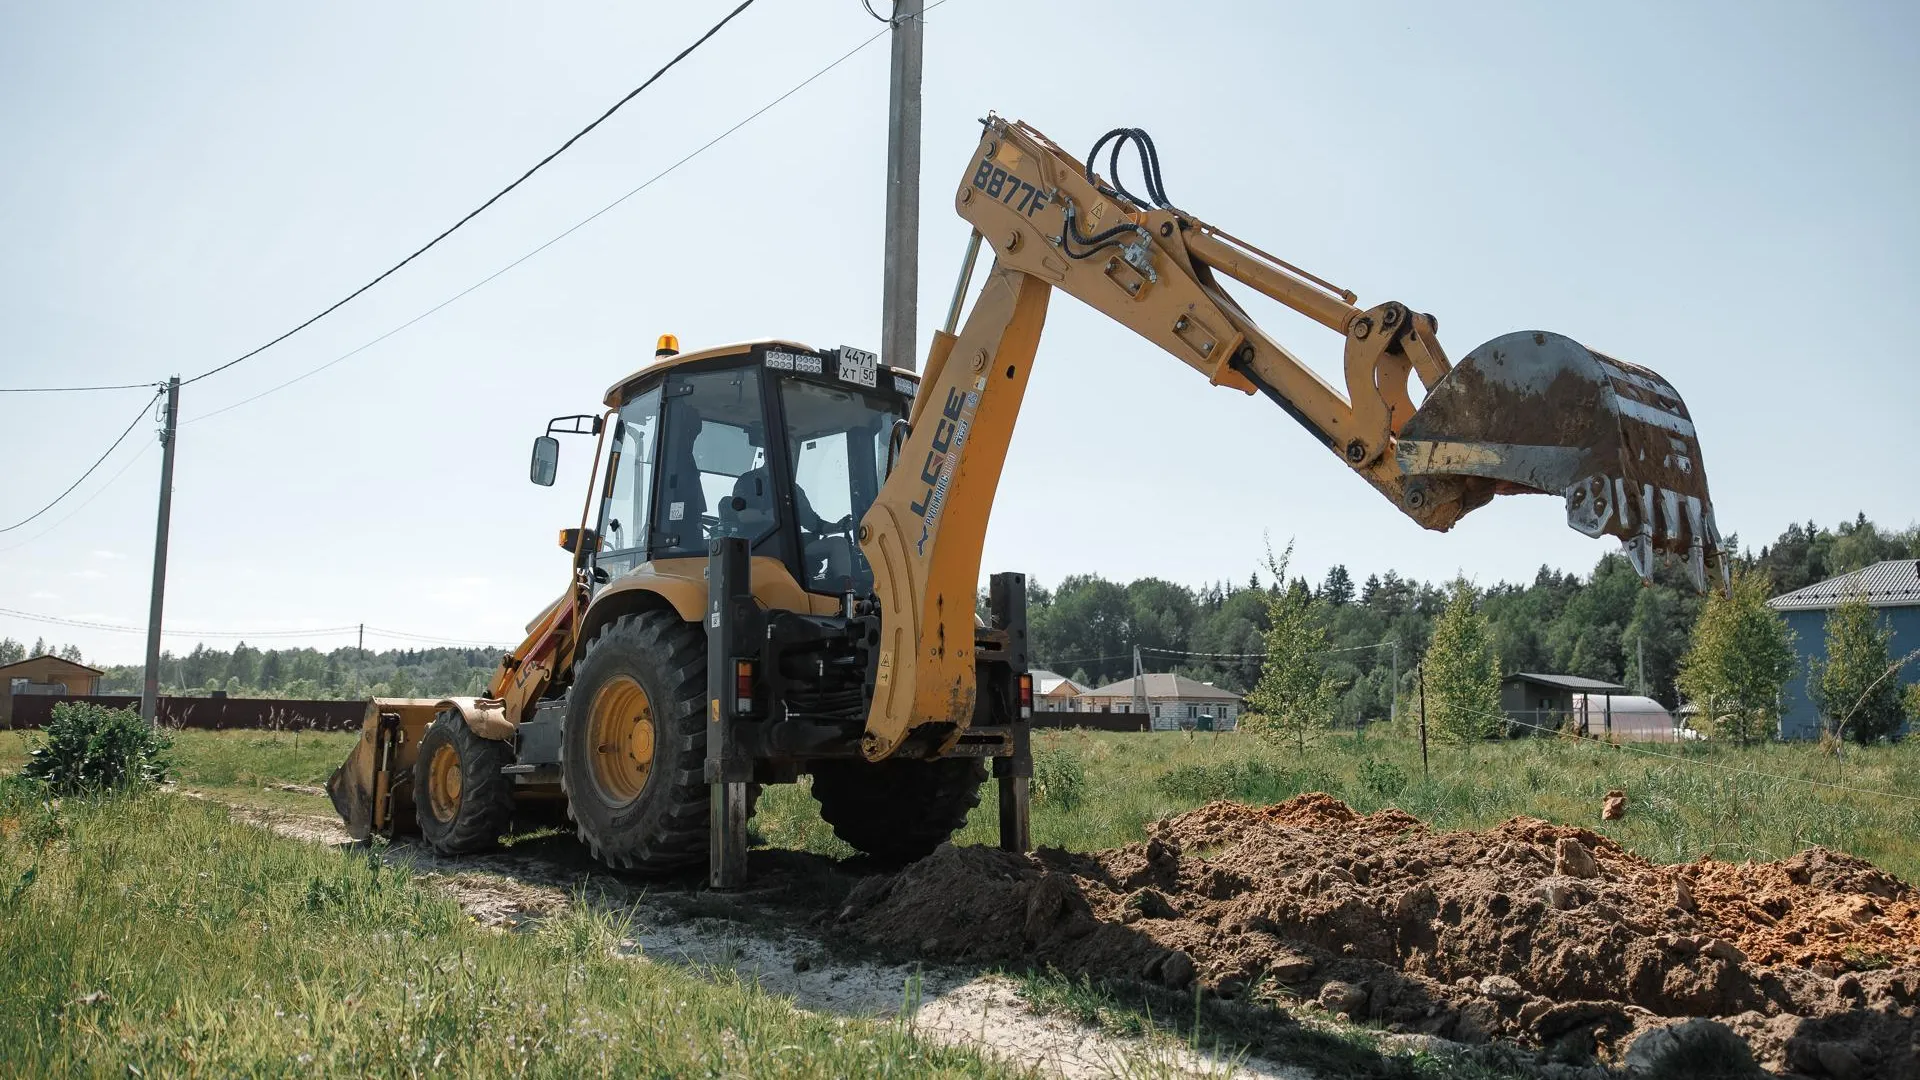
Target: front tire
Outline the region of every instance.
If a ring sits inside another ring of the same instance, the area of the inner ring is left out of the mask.
[[[888,863],[906,863],[925,857],[965,824],[969,812],[978,805],[980,788],[988,776],[983,763],[974,757],[930,760],[889,759],[880,762],[850,761],[820,762],[813,769],[812,791],[823,817],[840,839],[869,856]]]
[[[598,860],[615,867],[662,874],[706,861],[709,848],[709,786],[705,781],[706,641],[699,629],[667,611],[653,610],[622,617],[604,627],[588,646],[574,674],[561,750],[561,779],[578,836]]]
[[[440,709],[423,735],[414,769],[414,797],[420,830],[432,849],[443,854],[464,854],[490,849],[510,827],[513,812],[512,781],[500,771],[515,760],[510,744],[480,737],[470,728],[457,709]]]

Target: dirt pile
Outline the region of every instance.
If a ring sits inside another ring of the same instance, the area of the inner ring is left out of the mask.
[[[1363,817],[1327,795],[1309,794],[1264,809],[1219,802],[1153,826],[1147,842],[1087,856],[1049,851],[1021,857],[989,849],[947,847],[896,875],[865,880],[836,916],[838,928],[866,942],[936,957],[1050,965],[1072,974],[1138,979],[1274,1004],[1311,1000],[1357,1019],[1468,1042],[1497,1039],[1617,1061],[1636,1034],[1689,1017],[1717,1017],[1749,1041],[1763,1065],[1812,1075],[1920,1077],[1920,893],[1858,859],[1816,848],[1779,863],[1654,865],[1590,831],[1518,817],[1486,832],[1435,833],[1396,809]]]

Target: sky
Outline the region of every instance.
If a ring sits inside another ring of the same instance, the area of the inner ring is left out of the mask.
[[[1911,523],[1918,515],[1911,438],[1920,378],[1902,323],[1920,285],[1920,7],[1894,3],[1053,3],[1019,6],[948,0],[927,14],[919,326],[923,344],[943,315],[968,230],[951,206],[987,110],[1027,121],[1076,154],[1117,125],[1151,132],[1174,203],[1375,303],[1394,298],[1436,315],[1450,356],[1511,330],[1549,329],[1663,373],[1683,394],[1697,424],[1721,529],[1757,546],[1792,521]],[[369,648],[435,640],[510,643],[568,581],[555,530],[579,520],[589,447],[570,440],[553,489],[526,483],[527,448],[550,416],[588,411],[669,332],[690,349],[759,336],[878,347],[889,54],[884,36],[667,176],[478,289],[289,388],[228,408],[392,332],[602,209],[884,29],[853,0],[760,0],[699,51],[496,207],[373,291],[281,345],[183,391],[166,611],[169,649],[233,643],[352,645],[353,634],[295,632],[367,624]],[[732,3],[40,4],[0,3],[0,386],[157,381],[202,372],[275,337],[390,265],[517,176],[715,22]],[[1502,498],[1443,535],[1418,529],[1268,401],[1209,386],[1185,366],[1069,298],[1053,303],[989,530],[983,571],[1242,581],[1291,538],[1295,573],[1527,580],[1541,564],[1583,572],[1615,544],[1572,533],[1557,497]],[[91,479],[45,517],[0,536],[0,608],[80,621],[145,625],[160,453],[145,419]],[[33,513],[81,473],[143,407],[137,391],[0,397],[0,527]],[[0,636],[77,643],[90,660],[138,662],[142,636],[0,617]],[[1261,325],[1336,382],[1341,339],[1252,297]]]

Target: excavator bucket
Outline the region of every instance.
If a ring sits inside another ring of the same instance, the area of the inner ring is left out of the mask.
[[[1490,340],[1457,364],[1431,391],[1400,431],[1396,449],[1399,464],[1409,477],[1452,478],[1461,485],[1463,508],[1471,509],[1502,493],[1541,492],[1565,497],[1569,526],[1589,536],[1613,535],[1623,540],[1624,554],[1643,578],[1651,578],[1657,551],[1682,559],[1697,590],[1706,591],[1712,567],[1724,583],[1728,575],[1694,426],[1678,392],[1657,373],[1595,352],[1566,337],[1546,332],[1518,332]]]

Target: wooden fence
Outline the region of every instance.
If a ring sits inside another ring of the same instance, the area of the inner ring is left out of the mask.
[[[1125,732],[1144,732],[1149,730],[1150,717],[1144,713],[1117,712],[1101,710],[1080,712],[1070,711],[1035,711],[1032,715],[1032,727],[1037,728],[1082,728],[1094,730]]]
[[[203,730],[290,730],[335,731],[358,730],[362,724],[367,710],[366,700],[299,700],[162,696],[157,704],[160,722],[167,727]],[[11,723],[13,729],[40,729],[51,719],[53,707],[63,703],[83,703],[138,710],[140,699],[136,696],[112,695],[75,696],[24,694],[14,696]]]

